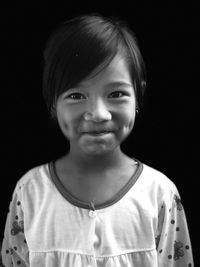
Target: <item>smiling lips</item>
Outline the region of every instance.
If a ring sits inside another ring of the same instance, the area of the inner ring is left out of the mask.
[[[114,127],[109,126],[107,125],[108,126],[93,125],[89,126],[88,124],[88,127],[84,127],[81,131],[81,133],[86,134],[97,135],[101,135],[110,133],[114,132]]]
[[[98,136],[104,135],[112,132],[110,131],[91,131],[89,132],[85,132],[85,134],[93,135]]]
[[[87,124],[83,125],[82,126],[80,130],[80,133],[84,135],[97,136],[95,137],[105,136],[109,134],[111,134],[115,132],[116,131],[116,127],[115,126],[110,124],[105,125],[89,124],[85,125]]]
[[[107,129],[103,128],[105,129],[89,129],[82,132],[83,134],[87,134],[98,135],[107,134],[113,132],[113,130],[109,129]]]

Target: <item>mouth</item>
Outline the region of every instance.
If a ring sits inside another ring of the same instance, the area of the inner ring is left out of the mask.
[[[89,132],[84,132],[84,134],[94,135],[95,136],[99,136],[111,133],[111,131],[93,131]]]

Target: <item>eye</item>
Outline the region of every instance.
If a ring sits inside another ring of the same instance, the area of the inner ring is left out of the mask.
[[[83,94],[79,93],[71,93],[73,94],[69,94],[69,95],[65,97],[68,99],[76,100],[80,100],[85,99],[85,96]]]
[[[109,96],[111,98],[120,98],[127,95],[125,92],[121,91],[116,91],[112,92]]]

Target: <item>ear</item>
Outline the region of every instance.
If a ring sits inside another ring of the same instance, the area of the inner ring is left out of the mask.
[[[54,103],[51,107],[50,112],[52,119],[55,120],[57,119],[57,113],[55,104]]]

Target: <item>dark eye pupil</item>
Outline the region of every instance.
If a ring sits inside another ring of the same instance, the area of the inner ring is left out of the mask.
[[[75,94],[70,95],[70,98],[75,99],[80,99],[84,97],[81,95],[82,94],[77,93]]]
[[[122,93],[120,92],[114,92],[110,95],[113,97],[118,97],[122,96]]]

